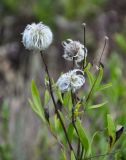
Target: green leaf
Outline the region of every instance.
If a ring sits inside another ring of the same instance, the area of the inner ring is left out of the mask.
[[[105,101],[105,102],[95,105],[89,106],[88,105],[87,110],[100,108],[101,107],[108,103],[108,101]]]
[[[66,141],[63,129],[60,122],[59,117],[58,119],[56,114],[54,118],[55,118],[55,130],[57,134],[59,140],[65,145],[66,143]]]
[[[69,108],[71,111],[72,106],[72,102],[71,93],[70,91],[68,92],[66,92],[63,97],[64,105],[65,106]]]
[[[81,101],[78,101],[74,108],[74,117],[76,118],[78,115],[83,113],[83,111],[79,111],[79,107],[80,108],[82,104]]]
[[[44,81],[46,87],[47,86],[48,88],[49,84],[49,78],[47,74],[46,73]]]
[[[78,111],[81,105],[81,103],[82,102],[78,101],[74,108],[74,110]]]
[[[31,99],[28,99],[30,105],[32,109],[41,119],[45,121],[45,119],[43,119],[43,114],[42,116],[41,112],[39,112],[34,104]]]
[[[56,132],[59,132],[61,128],[61,125],[59,119],[58,120],[56,113],[54,119],[55,117],[55,128]]]
[[[90,145],[88,137],[83,127],[82,126],[81,122],[79,118],[77,118],[76,121],[76,127],[78,131],[79,136],[81,143],[85,150],[85,155],[87,155],[87,157],[90,153]]]
[[[63,105],[63,100],[61,91],[59,89],[56,85],[57,84],[53,84],[55,92],[58,98]]]
[[[67,159],[66,155],[65,150],[61,149],[61,156],[60,160],[67,160]]]
[[[44,112],[41,102],[40,95],[37,88],[35,83],[33,79],[31,85],[32,100],[33,101],[29,100],[29,101],[31,108],[32,106],[33,111],[37,113],[43,120],[44,121],[45,121]]]
[[[72,141],[74,132],[74,128],[72,123],[70,123],[68,127],[67,132],[70,142]]]
[[[98,131],[97,131],[93,134],[90,145],[91,151],[92,153],[93,148],[93,144],[95,136],[98,134]]]
[[[63,98],[65,108],[67,106],[68,106],[70,94],[70,92],[65,92]]]
[[[92,85],[86,100],[86,104],[87,102],[90,98],[94,92],[95,91],[97,90],[100,85],[103,75],[103,69],[100,65],[98,73]]]
[[[113,120],[109,114],[107,116],[107,126],[108,130],[109,142],[109,146],[110,148],[109,149],[111,150],[115,142],[116,138],[116,128],[114,123]]]
[[[112,83],[107,83],[109,84],[103,84],[98,87],[97,90],[98,91],[104,90],[112,86]]]
[[[32,98],[35,105],[38,110],[41,110],[42,106],[39,93],[35,83],[33,79],[32,81],[31,88]]]
[[[102,80],[103,74],[103,69],[100,65],[99,70],[99,71],[96,83],[95,84],[95,89],[96,91],[98,87],[99,87]]]
[[[86,73],[88,77],[90,86],[92,86],[94,82],[95,78],[91,72],[89,70],[90,67],[87,67],[85,70]],[[89,66],[89,65],[88,64],[88,66]]]
[[[71,151],[71,160],[76,160],[75,156],[74,155],[73,151]]]
[[[103,69],[100,65],[99,69],[99,72],[97,76],[97,80],[95,80],[95,76],[89,71],[89,67],[86,68],[85,71],[87,74],[91,88],[94,84],[95,82],[95,87],[94,85],[96,91],[99,86],[101,82],[103,75]]]
[[[48,90],[45,90],[44,101],[44,106],[46,106],[48,104],[50,97]]]

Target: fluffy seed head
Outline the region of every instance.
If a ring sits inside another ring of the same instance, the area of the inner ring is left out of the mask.
[[[85,82],[84,74],[83,71],[82,71],[78,69],[74,69],[74,70],[68,72],[60,76],[56,83],[62,93],[64,93],[64,92],[72,90],[74,92],[80,88],[82,87]]]
[[[33,50],[37,50],[41,51],[47,49],[52,42],[53,36],[53,35],[49,27],[45,25],[41,22],[37,24],[33,23],[31,25],[27,25],[23,33],[22,41],[24,45],[27,48],[25,49]]]
[[[64,54],[63,56],[66,60],[73,61],[73,59],[74,59],[76,63],[81,62],[84,58],[85,57],[87,56],[87,50],[84,45],[83,45],[78,41],[74,41],[70,39],[67,39],[67,40],[62,43],[62,44],[64,48]]]

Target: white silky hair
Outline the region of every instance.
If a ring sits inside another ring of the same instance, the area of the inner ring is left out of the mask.
[[[69,61],[73,61],[73,59],[75,60],[76,64],[79,62],[80,62],[85,58],[83,57],[87,57],[87,50],[84,45],[83,45],[78,41],[74,41],[70,39],[67,39],[67,40],[62,43],[62,44],[64,48],[64,56],[63,54],[64,59],[68,60]]]
[[[43,22],[41,22],[37,24],[35,23],[30,24],[32,25],[27,25],[23,33],[21,34],[23,34],[22,41],[26,49],[33,50],[37,50],[41,51],[47,49],[50,45],[51,44],[53,39],[53,35],[50,28],[42,23]]]
[[[73,69],[75,70],[72,70],[66,73],[61,75],[57,81],[56,83],[62,93],[64,93],[64,92],[72,90],[74,92],[82,87],[85,82],[85,80],[84,76],[83,71],[82,71],[78,69]]]

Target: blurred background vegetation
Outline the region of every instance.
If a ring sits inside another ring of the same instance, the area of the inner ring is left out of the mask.
[[[125,69],[126,57],[126,0],[0,0],[0,160],[49,160],[60,159],[59,149],[54,140],[48,132],[47,128],[39,120],[29,107],[27,99],[30,97],[30,85],[31,79],[35,79],[40,89],[41,96],[43,97],[42,92],[43,88],[44,70],[39,55],[35,54],[30,54],[29,51],[26,51],[21,42],[22,36],[21,34],[27,24],[41,21],[50,26],[54,34],[54,38],[53,45],[48,50],[46,57],[49,66],[50,72],[55,80],[56,80],[60,72],[68,70],[69,64],[62,58],[63,50],[61,44],[61,42],[67,38],[69,38],[83,42],[83,29],[81,25],[84,21],[87,25],[86,32],[86,46],[88,49],[88,57],[89,61],[93,61],[93,59],[98,57],[103,44],[103,40],[106,35],[109,37],[109,46],[106,50],[103,61],[105,68],[104,77],[104,81],[110,82],[114,85],[109,89],[97,95],[97,98],[94,97],[93,101],[96,102],[101,98],[109,101],[109,103],[103,108],[96,112],[94,110],[85,117],[88,130],[90,132],[102,130],[106,125],[106,113],[111,113],[117,124],[122,124],[126,129],[126,73]],[[116,154],[114,157],[110,157],[111,160],[114,159],[126,160],[126,131],[124,128],[124,133],[115,148],[122,148],[121,152]],[[94,153],[104,153],[104,144],[106,140],[101,132],[100,136],[97,136],[94,145]],[[94,124],[91,130],[90,126],[90,122]]]

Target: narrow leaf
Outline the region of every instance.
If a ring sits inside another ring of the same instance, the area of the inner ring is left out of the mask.
[[[79,136],[81,143],[85,150],[85,154],[88,155],[90,150],[90,145],[88,137],[83,127],[82,126],[81,122],[79,118],[77,118],[76,121],[76,127],[78,131]]]
[[[99,91],[104,90],[112,86],[112,83],[107,83],[109,84],[103,84],[99,86],[96,90]]]
[[[85,70],[87,71],[85,71],[88,77],[90,85],[91,87],[93,85],[95,77],[94,79],[94,77],[88,69]]]
[[[65,145],[66,143],[66,141],[63,129],[62,128],[60,121],[57,117],[57,115],[55,115],[55,130],[57,134],[59,140]]]
[[[78,111],[81,105],[81,103],[82,102],[78,101],[74,108],[75,111]]]
[[[45,90],[44,101],[44,106],[46,106],[48,104],[50,97],[48,90]]]
[[[71,160],[76,160],[75,156],[74,155],[73,151],[71,151]]]
[[[67,133],[70,141],[71,143],[73,136],[74,132],[74,128],[72,123],[70,123],[68,127]]]
[[[44,120],[45,120],[44,116],[44,112],[41,102],[40,95],[37,88],[35,83],[33,79],[31,85],[31,90],[33,103],[33,106],[30,101],[30,104],[32,105],[32,109],[33,107],[35,112],[36,109],[36,113],[40,113],[38,114],[42,116],[40,117]]]
[[[109,114],[107,116],[107,124],[109,139],[109,144],[110,150],[111,150],[115,142],[116,138],[116,130],[115,125],[113,121],[113,120]]]
[[[61,160],[67,160],[67,159],[66,155],[65,150],[61,149]]]
[[[97,89],[100,85],[103,75],[103,69],[100,65],[99,72],[96,83],[95,84],[95,90],[97,90]]]
[[[89,152],[92,152],[94,139],[95,137],[98,133],[98,131],[97,131],[93,134],[90,145],[91,151]]]
[[[67,91],[64,95],[63,100],[64,102],[64,106],[68,107],[71,111],[72,105],[72,101],[71,94],[70,90],[68,93]]]
[[[96,109],[101,107],[108,103],[106,100],[105,102],[95,105],[89,106],[87,109],[87,110],[92,109]]]
[[[36,107],[33,102],[29,99],[30,100],[28,100],[30,105],[33,110],[38,116],[44,120],[43,117],[44,116],[40,113],[42,112],[39,112],[36,108]]]
[[[61,91],[59,89],[56,85],[57,84],[52,85],[54,86],[54,89],[57,96],[61,103],[63,104],[63,100]]]

